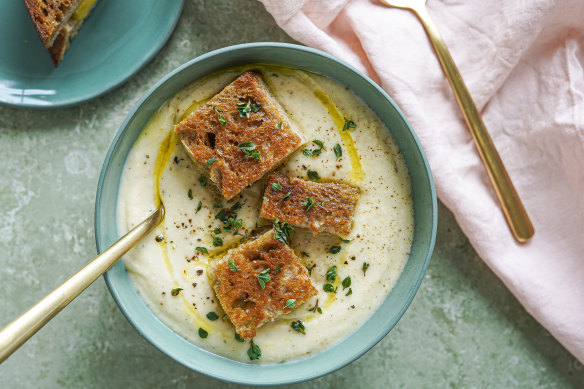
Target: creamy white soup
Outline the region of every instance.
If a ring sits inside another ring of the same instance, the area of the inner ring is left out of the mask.
[[[274,363],[306,357],[323,350],[340,341],[366,321],[395,285],[409,256],[413,235],[413,208],[409,176],[405,162],[388,130],[369,107],[347,88],[333,80],[312,73],[274,66],[256,65],[217,73],[188,86],[167,101],[152,117],[135,143],[125,164],[118,202],[118,227],[121,234],[135,226],[162,203],[166,211],[164,222],[123,259],[133,286],[152,312],[171,329],[199,347],[236,360],[250,362],[250,341],[236,338],[234,327],[222,310],[208,279],[208,264],[242,242],[242,237],[222,230],[223,224],[215,217],[221,209],[241,204],[238,216],[243,222],[242,233],[272,223],[258,218],[265,184],[261,179],[230,201],[225,200],[203,170],[194,164],[173,131],[174,125],[221,90],[247,69],[259,70],[270,89],[307,142],[276,169],[280,173],[307,179],[307,170],[315,170],[322,179],[347,183],[360,189],[351,235],[343,239],[323,233],[314,238],[311,231],[295,228],[289,244],[307,268],[318,295],[286,314],[259,328],[253,342],[261,351],[260,363]],[[312,140],[321,140],[323,147],[319,155],[307,156],[303,149],[314,150],[321,147]],[[326,274],[334,265],[337,274],[333,283],[326,280]],[[334,287],[322,288],[328,282]],[[304,328],[299,328],[298,319]]]

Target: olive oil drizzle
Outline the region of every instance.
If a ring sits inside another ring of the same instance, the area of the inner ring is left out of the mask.
[[[351,178],[355,183],[363,181],[364,176],[359,155],[358,155],[350,130],[343,130],[345,123],[345,119],[344,117],[332,100],[325,92],[320,89],[315,89],[313,93],[327,109],[330,116],[335,124],[335,126],[341,137],[350,160],[352,169],[351,174]]]
[[[203,319],[203,318],[198,312],[194,306],[189,302],[183,294],[184,290],[179,295],[185,311],[192,318],[192,322],[194,326],[198,328],[202,328],[210,334],[219,330],[216,325],[212,324],[212,322]]]
[[[209,98],[198,101],[193,102],[184,112],[180,117],[177,123],[176,121],[175,124],[177,124],[182,121],[191,114],[195,112],[198,108],[207,103],[210,99],[210,96]]]
[[[171,152],[170,147],[170,143],[172,132],[169,132],[160,144],[154,165],[153,171],[154,193],[154,203],[156,208],[164,207],[162,199],[162,195],[160,192],[160,180]],[[164,239],[159,242],[164,262],[169,273],[172,274],[172,266],[170,262],[166,240]],[[146,125],[147,127],[159,120],[159,112],[155,112]],[[163,220],[156,230],[158,234],[164,236],[164,232],[165,220]],[[177,288],[177,285],[172,286]]]
[[[162,194],[160,190],[160,181],[171,155],[174,151],[176,142],[176,135],[174,135],[174,131],[170,130],[159,147],[154,167],[153,175],[154,181],[154,200],[156,207],[164,206]]]
[[[157,207],[164,207],[164,203],[160,183],[163,174],[175,150],[178,140],[176,134],[171,129],[160,144],[153,172],[154,184],[154,200]],[[204,320],[203,318],[186,298],[184,294],[186,290],[182,290],[180,294],[171,298],[180,298],[182,304],[185,311],[192,319],[195,326],[202,327],[209,333],[216,330],[216,326],[213,325]],[[170,275],[172,275],[174,271],[168,251],[168,244],[165,239],[160,242],[164,262]],[[179,284],[175,281],[172,288],[178,288]],[[206,264],[201,263],[206,269]]]

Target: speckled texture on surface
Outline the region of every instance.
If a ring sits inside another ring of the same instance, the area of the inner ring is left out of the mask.
[[[251,1],[187,1],[177,29],[167,45],[149,65],[118,89],[98,99],[74,108],[46,111],[0,108],[0,295],[0,326],[4,326],[95,255],[93,231],[93,207],[98,175],[109,144],[128,112],[143,93],[166,73],[197,55],[232,44],[255,41],[293,41],[274,24],[259,2]],[[445,387],[508,388],[584,388],[584,368],[532,319],[476,255],[448,210],[441,206],[436,250],[424,281],[410,308],[392,332],[371,351],[354,363],[335,373],[294,387],[319,388]],[[230,388],[234,387],[188,370],[159,352],[136,333],[119,311],[101,278],[11,357],[0,366],[0,388]]]

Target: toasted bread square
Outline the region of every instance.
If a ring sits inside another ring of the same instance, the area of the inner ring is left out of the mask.
[[[209,169],[211,179],[218,187],[225,199],[231,199],[246,187],[259,179],[303,144],[303,140],[277,101],[271,95],[267,87],[258,74],[248,71],[240,76],[205,104],[178,124],[175,130],[194,161]],[[248,147],[248,151],[241,149],[244,145]],[[243,106],[247,104],[247,113]]]
[[[315,237],[319,231],[331,233],[343,237],[351,233],[352,221],[359,195],[358,189],[343,183],[321,183],[306,181],[278,174],[272,174],[268,177],[262,205],[260,217],[271,220],[277,218],[281,221],[300,227],[312,229]],[[281,189],[275,190],[272,184],[280,185]]]
[[[282,314],[290,312],[318,293],[310,279],[307,271],[289,246],[274,238],[274,230],[270,230],[256,239],[231,250],[223,258],[213,261],[210,267],[210,274],[212,285],[223,309],[235,326],[237,333],[244,338],[254,338],[258,327]],[[264,290],[258,278],[262,272],[267,273],[271,280],[263,282]],[[297,300],[292,308],[286,307],[286,302],[292,299]]]

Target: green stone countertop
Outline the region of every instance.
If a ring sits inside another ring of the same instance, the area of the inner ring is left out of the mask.
[[[129,81],[105,96],[73,108],[50,110],[0,108],[0,327],[4,326],[56,286],[95,255],[93,211],[98,175],[109,144],[127,114],[143,93],[165,74],[192,58],[211,50],[234,44],[255,41],[275,41],[294,42],[276,24],[260,3],[252,1],[188,0],[175,33],[157,57]],[[425,279],[411,306],[399,323],[376,347],[352,364],[332,374],[294,387],[311,388],[459,387],[494,388],[584,388],[584,367],[529,315],[475,253],[450,212],[441,204],[436,248]],[[0,388],[229,388],[236,387],[188,370],[158,351],[135,332],[118,309],[101,278],[0,366]]]

